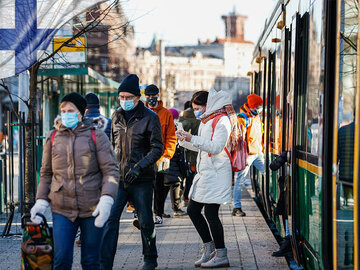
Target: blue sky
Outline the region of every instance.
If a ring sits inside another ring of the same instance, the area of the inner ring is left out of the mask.
[[[204,40],[209,39],[213,40],[216,36],[220,37],[224,37],[224,24],[221,18],[221,15],[227,14],[235,8],[239,14],[249,16],[245,26],[245,39],[251,41],[256,42],[263,28],[266,19],[270,14],[276,0],[191,0],[123,0],[121,2],[126,15],[130,20],[135,28],[135,35],[137,46],[148,46],[152,39],[154,33],[165,41],[166,45],[187,45],[196,44],[198,39]]]

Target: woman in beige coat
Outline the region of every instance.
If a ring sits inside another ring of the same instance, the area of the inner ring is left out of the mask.
[[[80,95],[76,93],[65,95],[60,104],[61,118],[56,120],[55,130],[49,132],[46,138],[43,153],[41,173],[35,204],[31,210],[31,220],[35,223],[39,223],[43,220],[36,213],[44,214],[47,208],[51,206],[53,222],[54,250],[54,269],[71,269],[73,257],[73,249],[76,233],[79,227],[81,231],[81,263],[83,269],[100,269],[99,257],[100,253],[100,243],[102,235],[102,228],[109,216],[111,208],[117,195],[119,173],[116,160],[107,135],[95,125],[90,118],[82,121],[86,106],[86,100]]]

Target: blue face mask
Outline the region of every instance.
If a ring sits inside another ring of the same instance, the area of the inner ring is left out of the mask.
[[[66,113],[61,113],[61,120],[63,125],[68,128],[74,128],[78,123],[79,122],[78,117],[78,113],[74,113],[68,112]]]
[[[120,100],[120,106],[121,106],[123,110],[128,111],[132,110],[135,106],[135,105],[133,101],[134,100]]]
[[[202,114],[202,110],[195,110],[194,112],[196,119],[200,119],[200,117],[203,113]]]

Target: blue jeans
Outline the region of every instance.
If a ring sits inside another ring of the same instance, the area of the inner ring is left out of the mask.
[[[77,231],[80,226],[81,234],[81,261],[82,269],[92,270],[96,270],[100,269],[100,248],[99,244],[101,240],[101,236],[104,229],[95,227],[94,223],[95,217],[83,218],[78,218],[73,222],[64,216],[56,213],[52,213],[53,223],[54,253],[54,270],[62,269],[63,270],[71,270],[73,259],[73,255],[74,243]]]
[[[152,182],[140,182],[129,185],[125,188],[124,183],[120,181],[117,197],[111,211],[110,216],[105,226],[101,247],[101,269],[112,269],[118,241],[119,229],[119,221],[124,208],[128,201],[133,202],[138,218],[141,230],[142,243],[143,249],[144,261],[149,262],[156,262],[157,258],[156,241],[156,236],[152,208],[152,202],[154,186]]]
[[[249,173],[251,165],[253,165],[264,175],[265,164],[263,152],[259,154],[252,155],[248,155],[245,169],[235,174],[235,180],[233,193],[234,207],[235,208],[241,208],[241,187],[245,182],[245,181],[249,179],[249,184],[251,184],[249,177]]]

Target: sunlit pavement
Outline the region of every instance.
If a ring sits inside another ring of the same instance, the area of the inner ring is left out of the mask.
[[[228,254],[230,261],[231,269],[242,269],[246,270],[255,269],[264,269],[268,270],[283,269],[289,269],[284,258],[274,258],[270,254],[279,247],[275,239],[263,218],[255,203],[246,191],[243,191],[243,209],[247,214],[245,218],[231,216],[232,207],[227,205],[221,207],[221,218],[224,225],[225,237],[225,243],[228,250]],[[180,218],[166,218],[162,226],[156,227],[159,269],[194,269],[194,263],[200,255],[201,241],[188,216]],[[120,226],[120,234],[118,242],[118,247],[115,259],[114,269],[141,269],[143,262],[141,251],[142,249],[140,233],[132,224],[132,214],[125,213],[124,210]],[[20,269],[20,246],[21,238],[14,236],[0,239],[0,269]],[[81,269],[80,260],[80,248],[76,246],[74,248],[75,252],[73,269]],[[166,203],[166,213],[172,213],[169,199]],[[21,232],[20,225],[12,226],[12,232]],[[4,221],[4,215],[2,215],[0,221],[0,233],[2,233]],[[20,218],[16,214],[15,224],[18,224]]]

